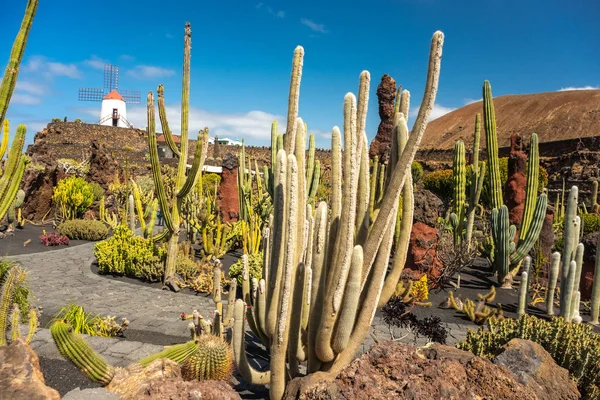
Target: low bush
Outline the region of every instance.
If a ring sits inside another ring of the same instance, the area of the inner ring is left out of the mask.
[[[69,239],[68,237],[64,235],[60,235],[55,232],[51,232],[50,234],[44,234],[39,237],[41,242],[44,246],[50,246],[69,245]]]
[[[481,328],[476,332],[469,330],[466,339],[456,346],[460,349],[470,351],[476,355],[492,359],[504,345],[514,338],[530,340],[539,344],[547,351],[560,366],[568,370],[571,376],[575,380],[584,399],[600,399],[600,335],[594,333],[594,329],[591,325],[568,323],[562,318],[553,318],[549,321],[524,314],[520,319],[489,320],[489,329]]]
[[[248,255],[248,263],[249,275],[250,283],[254,277],[258,280],[262,279],[263,259],[263,254],[261,250],[260,252]],[[237,279],[238,285],[242,285],[243,278],[242,274],[243,270],[243,263],[241,257],[237,262],[230,266],[229,271],[229,275],[231,279]]]
[[[103,222],[96,220],[83,220],[77,219],[75,220],[69,220],[62,223],[57,228],[61,235],[65,235],[72,240],[81,240],[96,241],[105,239],[108,235],[109,229]]]
[[[59,208],[63,218],[68,219],[74,219],[82,215],[90,207],[94,200],[94,194],[92,186],[81,177],[71,176],[70,177],[60,180],[54,190],[52,199]]]
[[[89,183],[93,196],[94,201],[100,201],[101,198],[104,197],[105,191],[102,187],[101,185],[96,182],[92,182],[90,183]]]
[[[411,165],[411,173],[413,181],[413,185],[419,182],[423,176],[424,173],[422,165],[418,162],[417,161],[413,161]]]
[[[586,235],[592,233],[600,232],[600,215],[588,213],[589,214],[582,214],[583,234]]]
[[[162,279],[164,272],[164,259],[166,255],[164,248],[155,246],[153,241],[139,236],[134,236],[133,232],[125,225],[120,225],[115,229],[112,237],[95,245],[94,254],[98,261],[99,273],[121,275],[139,278],[154,282]]]

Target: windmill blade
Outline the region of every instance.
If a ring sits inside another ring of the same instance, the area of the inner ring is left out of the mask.
[[[104,96],[104,90],[99,88],[80,88],[78,94],[78,101],[88,101],[101,102]]]
[[[108,92],[118,89],[118,66],[113,65],[109,64],[105,64],[104,69],[104,89]]]
[[[121,90],[119,92],[127,104],[139,104],[141,100],[140,93],[139,91],[135,90]]]

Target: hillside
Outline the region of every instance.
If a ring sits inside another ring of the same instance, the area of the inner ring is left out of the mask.
[[[507,95],[494,98],[497,125],[498,141],[499,147],[508,147],[510,143],[510,136],[515,133],[519,133],[527,138],[534,132],[538,134],[541,143],[600,136],[600,90],[578,90],[521,95]],[[430,122],[423,138],[420,150],[451,150],[458,139],[464,139],[466,146],[471,146],[476,113],[482,113],[482,100],[458,109]],[[485,138],[482,121],[482,132],[481,145],[485,145]]]

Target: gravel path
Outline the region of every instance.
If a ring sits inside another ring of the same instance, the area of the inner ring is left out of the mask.
[[[196,308],[202,315],[210,317],[214,307],[211,297],[180,292],[176,293],[154,287],[111,279],[94,274],[90,267],[93,260],[93,242],[75,247],[42,253],[21,255],[8,258],[18,262],[28,270],[28,281],[35,297],[35,304],[42,306],[46,321],[71,301],[84,306],[85,310],[89,312],[126,318],[131,322],[129,328],[125,333],[126,337],[141,342],[163,345],[181,342],[188,339],[187,321],[180,321],[180,313],[184,310],[187,314]],[[377,312],[370,333],[359,352],[361,353],[367,350],[375,340],[385,340],[390,338],[389,329]],[[467,328],[473,328],[473,324],[446,323],[449,334],[449,344],[454,344],[466,335]],[[414,342],[414,336],[409,332],[403,342]],[[396,337],[402,337],[408,333],[404,331],[396,333]],[[419,338],[415,343],[423,344],[425,339]]]

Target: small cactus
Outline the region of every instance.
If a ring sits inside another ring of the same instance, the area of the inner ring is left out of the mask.
[[[227,342],[219,336],[209,335],[205,335],[198,338],[196,342],[198,346],[196,351],[183,362],[182,367],[182,375],[185,380],[226,380],[231,376],[233,369],[233,356],[231,348]]]

